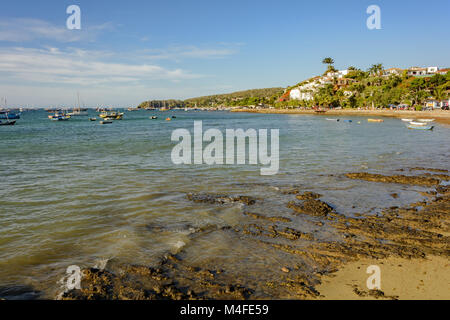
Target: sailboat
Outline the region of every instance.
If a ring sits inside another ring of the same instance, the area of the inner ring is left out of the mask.
[[[4,103],[4,110],[0,111],[0,119],[3,120],[13,120],[20,119],[20,113],[14,113],[7,109],[7,102],[6,98],[2,98],[2,102]]]
[[[80,97],[79,92],[77,92],[78,102],[78,108],[74,108],[71,113],[67,113],[67,115],[72,116],[87,116],[88,114],[87,109],[85,108],[82,109],[80,106]]]

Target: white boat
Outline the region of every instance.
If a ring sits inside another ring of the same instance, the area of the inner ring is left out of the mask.
[[[418,121],[423,122],[429,122],[427,123],[432,122],[433,122],[436,120],[434,119],[418,119]]]
[[[414,121],[414,119],[400,119],[404,122],[410,122]]]
[[[79,93],[77,93],[78,100],[78,104],[76,109],[75,107],[71,112],[67,113],[67,115],[72,116],[87,116],[88,114],[88,112],[86,108],[84,108],[82,109],[80,105],[80,100]]]
[[[427,123],[423,122],[415,122],[414,121],[410,122],[411,125],[420,126],[424,126],[428,125]]]

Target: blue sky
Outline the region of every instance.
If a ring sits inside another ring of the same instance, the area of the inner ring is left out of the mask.
[[[78,90],[85,105],[132,106],[149,99],[183,98],[257,88],[292,85],[324,71],[321,61],[326,56],[334,57],[337,68],[343,69],[351,65],[365,69],[375,63],[383,63],[385,67],[433,66],[448,67],[450,47],[448,39],[450,2],[446,0],[417,1],[411,0],[381,1],[377,0],[315,1],[233,1],[171,1],[132,0],[126,1],[80,1],[52,0],[32,1],[17,0],[0,2],[0,97],[7,97],[11,106],[43,106],[74,105]],[[66,29],[66,8],[73,4],[80,5],[82,30],[70,30]],[[370,30],[366,27],[367,7],[374,4],[381,8],[382,30]]]

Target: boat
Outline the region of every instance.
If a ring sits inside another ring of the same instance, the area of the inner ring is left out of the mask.
[[[175,119],[176,117],[177,116],[172,116],[172,119]]]
[[[97,121],[97,118],[93,117],[95,118],[91,118],[88,120],[93,121]]]
[[[166,118],[166,121],[171,121],[171,118]]]
[[[78,92],[77,94],[78,99],[78,103],[77,108],[74,108],[71,112],[67,113],[67,115],[72,116],[87,116],[88,114],[88,112],[86,108],[81,109],[83,108],[80,107],[80,97]]]
[[[49,115],[48,118],[53,121],[66,121],[70,119],[72,117],[68,115],[63,113],[56,113],[53,115]]]
[[[436,119],[418,119],[418,121],[423,122],[428,122],[426,123],[432,122],[436,121],[434,120]]]
[[[414,119],[400,119],[404,122],[410,122],[414,121]]]
[[[114,121],[109,121],[103,120],[98,123],[102,125],[107,124],[112,124],[113,122]]]
[[[330,121],[335,121],[339,122],[340,120],[341,119],[336,119],[328,118],[325,120]]]
[[[423,122],[416,122],[412,121],[411,123],[410,121],[410,125],[423,126],[429,125],[427,123]]]
[[[0,126],[8,126],[15,125],[16,121],[10,121],[8,120],[4,122],[2,121],[0,121]]]
[[[0,119],[5,120],[13,120],[20,119],[20,113],[15,113],[8,111],[1,111],[0,114]]]
[[[434,126],[427,126],[419,125],[421,126],[412,125],[408,125],[409,130],[410,129],[425,130],[433,130]]]
[[[373,122],[380,123],[385,121],[381,119],[380,119],[368,119],[368,122]]]
[[[124,113],[119,112],[115,111],[106,111],[106,110],[99,114],[99,118],[100,117],[104,119],[117,120],[122,120]]]
[[[314,111],[317,113],[324,113],[328,112],[325,110],[319,109]]]
[[[343,120],[343,122],[351,123],[354,121],[350,120]]]
[[[153,116],[149,118],[153,120],[158,119],[158,117],[157,116]]]

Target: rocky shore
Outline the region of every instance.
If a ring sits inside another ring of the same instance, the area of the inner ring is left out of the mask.
[[[365,264],[391,266],[386,277],[391,279],[391,283],[384,282],[383,287],[402,287],[394,284],[396,278],[394,272],[406,273],[411,272],[411,280],[419,276],[410,270],[433,261],[436,269],[444,274],[450,254],[450,187],[442,183],[450,179],[446,169],[410,168],[407,175],[382,176],[365,173],[349,173],[342,178],[364,180],[370,183],[395,183],[430,186],[434,189],[426,194],[426,200],[403,207],[384,208],[380,214],[362,213],[351,216],[338,212],[333,208],[333,204],[321,201],[322,195],[297,188],[279,189],[279,195],[285,198],[285,206],[291,210],[291,215],[266,215],[255,211],[253,207],[260,199],[240,195],[188,194],[186,198],[194,203],[212,206],[219,206],[230,203],[241,203],[245,223],[233,226],[212,227],[193,230],[192,237],[206,238],[220,232],[235,244],[253,247],[256,256],[259,250],[268,252],[278,259],[271,269],[257,274],[236,274],[232,267],[212,257],[210,264],[200,265],[189,263],[183,248],[175,254],[167,253],[155,266],[131,265],[117,265],[103,269],[83,269],[82,290],[72,290],[62,294],[59,299],[292,299],[323,299],[339,297],[338,292],[348,292],[341,297],[348,299],[396,299],[409,298],[398,294],[402,290],[387,293],[381,290],[368,290],[365,286]],[[293,224],[299,216],[308,218],[316,228],[313,232],[301,230]],[[446,284],[432,283],[438,287],[424,292],[429,295],[436,291],[450,299]],[[321,229],[332,229],[338,236],[330,241],[319,235]],[[359,279],[349,279],[357,274],[354,270],[361,270]],[[421,270],[420,276],[429,269]],[[406,269],[401,268],[402,262]]]

